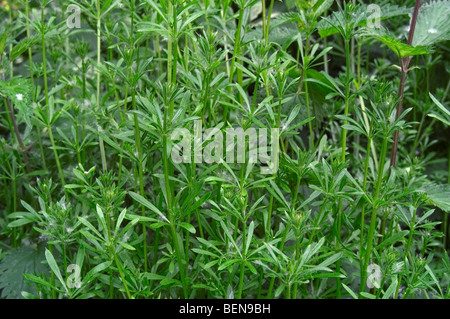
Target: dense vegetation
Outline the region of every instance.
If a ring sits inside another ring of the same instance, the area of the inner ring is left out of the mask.
[[[450,1],[364,1],[302,0],[192,0],[84,0],[71,2],[59,0],[5,0],[0,9],[0,194],[0,297],[11,298],[449,298],[450,277],[448,215],[450,211],[449,78]],[[204,136],[202,143],[177,153],[192,158],[186,162],[175,161],[172,151],[179,141],[172,133],[181,131],[194,133],[194,124],[225,133],[228,128],[279,130],[280,136],[271,140],[270,154],[279,160],[274,166],[250,159],[248,150],[242,164],[215,156],[213,161],[196,161],[194,157],[212,145],[212,135]],[[273,171],[266,175],[262,169],[270,167]]]

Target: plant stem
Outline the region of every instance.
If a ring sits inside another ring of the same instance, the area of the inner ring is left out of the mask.
[[[61,164],[60,163],[59,158],[54,139],[51,126],[49,125],[47,129],[48,129],[50,141],[51,141],[52,147],[54,154],[58,170],[59,175],[63,186],[64,187],[66,183],[65,182],[64,176],[62,170]],[[67,196],[67,191],[65,188],[64,190]]]
[[[350,66],[350,41],[347,39],[345,39],[346,65],[346,73],[345,96],[345,103],[344,116],[348,116],[349,105],[350,95]],[[343,201],[340,197],[338,206],[337,223],[337,232],[336,249],[339,249],[340,236],[341,230]],[[341,133],[341,146],[342,150],[341,157],[341,162],[345,164],[346,156],[346,142],[347,130],[342,126]],[[340,299],[341,297],[341,278],[336,278],[337,284],[337,298]],[[336,263],[336,272],[339,273],[340,271],[340,259]],[[344,125],[347,125],[347,120],[344,120]]]
[[[232,58],[231,62],[229,79],[229,83],[232,84],[233,82],[234,75],[235,71],[235,64],[237,59],[237,55],[240,54],[240,48],[241,32],[243,20],[244,12],[244,8],[239,8],[239,12],[238,23],[237,28],[235,34],[235,39]],[[224,113],[224,120],[226,121],[228,117],[228,108],[229,107],[225,106]],[[238,73],[238,83],[239,81],[239,75]],[[239,98],[242,99],[242,97]]]
[[[359,251],[361,260],[360,265],[360,277],[363,278],[363,262],[362,253],[364,240],[365,218],[365,206],[364,202],[362,208],[361,212],[361,216],[360,243],[360,249]],[[369,136],[367,141],[366,158],[364,168],[363,188],[363,192],[366,192],[367,186],[368,171],[370,158],[370,150],[372,142],[372,138]]]
[[[242,297],[243,286],[245,270],[246,256],[246,221],[244,216],[244,220],[242,222],[243,226],[242,233],[242,244],[243,250],[242,248],[243,255],[242,257],[243,259],[241,263],[240,275],[238,293],[237,299],[241,299]],[[243,213],[245,214],[245,208]]]
[[[401,59],[401,67],[400,84],[398,94],[400,100],[397,106],[396,115],[396,121],[402,113],[403,107],[404,94],[404,90],[406,82],[406,79],[409,63],[411,59],[411,56]],[[420,4],[420,0],[416,0],[413,16],[411,22],[409,34],[408,39],[408,45],[412,45],[413,38]],[[399,132],[397,129],[394,133],[390,164],[391,167],[395,167],[396,165],[399,137]]]
[[[305,100],[307,108],[307,115],[309,119],[311,116],[309,99],[308,86],[308,85],[307,81],[304,81],[305,96]],[[315,152],[314,135],[314,134],[312,126],[312,121],[309,121],[308,126],[309,124],[310,138],[310,150]],[[307,71],[304,67],[304,80],[306,80],[307,76]]]
[[[144,187],[143,172],[143,161],[141,141],[139,126],[137,115],[136,110],[137,112],[135,97],[136,92],[134,87],[131,87],[132,105],[134,111],[134,120],[135,132],[136,144],[138,155],[138,165],[139,183],[140,195],[145,197]],[[148,257],[147,253],[147,249],[146,228],[145,223],[142,224],[143,229],[144,255],[144,271],[147,272],[147,266],[148,264],[147,259]],[[144,205],[141,205],[142,212],[142,216],[145,216],[145,209]]]
[[[97,71],[97,96],[96,103],[97,101],[97,106],[100,110],[100,101],[101,73],[100,69],[101,61],[101,15],[100,0],[96,0],[97,8],[97,66],[98,64]],[[104,144],[103,139],[99,135],[99,142],[102,164],[103,173],[107,171],[107,165]]]
[[[375,230],[377,213],[377,208],[376,203],[380,195],[383,177],[384,166],[386,161],[385,157],[386,157],[387,148],[388,144],[388,138],[384,137],[382,146],[381,151],[380,160],[380,164],[378,172],[377,182],[375,190],[375,194],[373,198],[372,206],[373,206],[369,231],[367,239],[367,243],[363,271],[364,276],[361,279],[361,292],[365,291],[365,281],[367,277],[367,269],[371,255],[374,234]]]
[[[188,298],[189,294],[186,280],[185,275],[185,267],[183,266],[183,262],[182,249],[180,249],[180,245],[177,234],[175,224],[175,215],[173,209],[173,193],[169,177],[171,169],[167,154],[168,142],[167,140],[168,128],[167,126],[169,122],[168,115],[168,109],[166,106],[164,114],[164,132],[162,137],[163,141],[163,148],[162,152],[164,171],[164,179],[166,191],[167,202],[169,218],[170,227],[173,243],[175,247],[175,251],[183,289],[184,294],[184,298]]]
[[[113,256],[114,259],[119,272],[119,274],[124,285],[124,286],[128,299],[130,299],[132,298],[130,292],[126,283],[126,282],[122,269],[120,265],[120,263],[117,257],[117,255],[114,248],[112,248],[112,252]]]
[[[350,47],[349,40],[345,40],[346,62],[346,75],[345,98],[345,103],[344,116],[348,116],[349,107],[350,93],[350,56],[349,49]],[[341,130],[341,145],[342,147],[341,160],[344,164],[345,161],[346,155],[346,141],[347,131],[344,127]],[[346,125],[348,120],[344,120],[344,125]]]

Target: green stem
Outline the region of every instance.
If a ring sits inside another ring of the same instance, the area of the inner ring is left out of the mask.
[[[278,248],[281,252],[283,250],[286,239],[290,229],[287,224],[284,230],[282,239]],[[268,290],[267,294],[266,299],[271,299],[272,297],[272,293],[275,281],[275,277],[272,277],[270,281]],[[276,267],[274,272],[278,272],[279,267]]]
[[[373,206],[369,231],[367,239],[367,245],[366,249],[365,256],[363,271],[364,276],[361,279],[361,292],[365,291],[365,281],[367,277],[367,269],[371,255],[372,251],[373,239],[375,230],[377,214],[377,208],[376,203],[380,195],[383,177],[384,166],[386,161],[385,160],[388,143],[388,138],[384,137],[382,146],[381,151],[380,160],[380,164],[378,172],[377,182],[373,199]]]
[[[350,62],[349,49],[350,45],[348,40],[345,40],[346,60],[346,76],[345,97],[345,103],[344,116],[348,116],[349,107],[350,93]],[[347,131],[344,127],[341,130],[341,145],[342,147],[341,160],[344,164],[345,161],[346,155],[346,141]],[[344,120],[344,125],[346,125],[348,120]]]
[[[56,162],[58,170],[63,187],[66,185],[63,173],[59,159],[58,153],[56,147],[56,146],[53,135],[51,126],[48,126],[48,130],[50,139]],[[66,188],[64,191],[67,192]]]
[[[100,69],[101,61],[101,17],[100,0],[97,0],[97,63],[98,67],[97,70],[97,97],[96,101],[97,103],[97,107],[100,108],[100,97],[101,77],[101,73]],[[99,135],[99,142],[102,164],[103,173],[107,171],[107,166],[106,157],[103,139]]]
[[[139,126],[136,110],[135,92],[135,88],[133,86],[131,89],[132,102],[132,106],[134,111],[134,121],[135,131],[136,143],[138,154],[138,164],[139,182],[140,192],[141,196],[145,197],[144,187],[143,172],[143,159],[141,141]],[[147,252],[146,228],[145,223],[144,222],[142,225],[143,229],[144,253],[144,271],[147,272],[147,264],[148,266],[147,257],[148,259]],[[145,207],[141,204],[142,212],[142,216],[145,216]]]
[[[345,97],[345,103],[344,116],[348,116],[349,105],[350,95],[350,58],[350,44],[348,39],[345,39],[346,63],[346,74]],[[340,197],[338,206],[337,223],[337,232],[336,249],[338,249],[340,245],[339,243],[340,239],[341,228],[342,218],[342,209],[343,203]],[[346,142],[347,130],[342,126],[341,133],[341,146],[342,150],[341,157],[341,162],[345,164],[346,156]],[[341,286],[341,278],[337,278],[337,298],[340,299],[342,287]],[[340,260],[338,260],[336,264],[336,272],[339,273],[340,271]],[[347,125],[347,120],[344,120],[344,125]]]
[[[242,249],[243,255],[242,257],[243,259],[241,263],[240,275],[238,293],[237,299],[242,299],[242,295],[244,279],[245,270],[246,256],[246,222],[245,217],[243,221],[242,220],[243,225],[242,234]],[[245,215],[245,210],[244,213]]]
[[[364,240],[365,212],[365,204],[363,203],[361,214],[361,220],[360,241],[360,249],[359,251],[361,260],[360,267],[361,278],[363,278],[363,272],[362,253]],[[365,193],[367,186],[368,170],[370,158],[370,151],[372,140],[372,138],[368,136],[366,154],[366,158],[364,168],[363,190]]]
[[[115,251],[113,247],[112,250],[113,257],[114,259],[120,275],[122,281],[127,295],[128,299],[131,299],[132,298],[130,292],[126,283],[124,275]]]
[[[304,81],[305,96],[305,100],[307,108],[307,115],[309,119],[311,116],[310,105],[309,101],[308,86],[307,81]],[[309,126],[310,138],[310,150],[314,151],[315,153],[314,135],[312,125],[312,121],[309,121],[308,126]],[[307,71],[305,67],[304,69],[304,80],[306,80],[307,76]]]
[[[173,209],[173,196],[172,189],[169,177],[171,169],[169,161],[167,154],[168,143],[167,138],[168,131],[167,125],[169,122],[168,115],[168,111],[166,107],[164,114],[164,132],[162,137],[163,141],[163,148],[162,152],[164,171],[164,177],[166,192],[168,210],[170,227],[173,243],[175,247],[175,251],[179,269],[182,285],[184,294],[184,298],[188,298],[189,294],[186,280],[185,275],[185,267],[183,266],[183,262],[182,249],[180,249],[180,245],[177,234],[175,226],[175,215]]]

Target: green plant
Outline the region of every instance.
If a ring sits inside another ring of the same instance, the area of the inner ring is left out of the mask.
[[[80,29],[66,24],[70,11],[65,1],[10,0],[0,10],[0,17],[9,19],[0,29],[0,196],[0,298],[128,298],[278,298],[295,299],[316,298],[445,299],[449,297],[448,227],[450,166],[448,93],[450,88],[445,73],[449,68],[446,45],[449,38],[448,1],[406,1],[401,7],[382,0],[369,4],[362,1],[300,0],[275,1],[239,0],[234,1],[128,0],[72,1],[73,19],[80,19]],[[381,277],[370,271],[380,269]]]

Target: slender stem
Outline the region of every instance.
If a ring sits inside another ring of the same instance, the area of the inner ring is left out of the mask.
[[[323,214],[324,209],[325,209],[328,198],[328,196],[327,195],[324,199],[318,214],[318,216],[315,222],[315,224],[310,237],[308,245],[311,245],[313,241],[315,238],[316,232],[319,226],[320,222],[323,218],[322,214]]]
[[[380,195],[383,177],[383,174],[388,143],[388,138],[384,137],[381,151],[380,160],[380,164],[378,172],[377,182],[373,199],[373,206],[370,226],[367,241],[363,271],[364,276],[362,277],[361,286],[361,292],[363,292],[365,288],[365,281],[367,277],[367,269],[371,255],[372,249],[373,239],[375,230],[377,213],[377,208],[376,203]]]
[[[65,182],[64,176],[62,170],[62,168],[59,159],[58,153],[56,148],[56,144],[54,140],[54,136],[53,135],[51,126],[49,125],[47,129],[48,129],[48,131],[54,154],[58,170],[59,175],[63,186],[64,187],[66,183]],[[64,190],[66,193],[67,195],[67,191],[65,188]]]
[[[184,298],[188,298],[189,294],[186,280],[185,275],[185,267],[183,266],[183,262],[182,249],[180,249],[180,243],[178,239],[178,235],[176,231],[175,222],[175,215],[173,209],[173,192],[169,178],[171,169],[169,160],[167,154],[168,142],[167,138],[168,130],[168,125],[169,121],[168,114],[169,110],[165,107],[164,118],[164,130],[162,138],[163,142],[163,148],[162,152],[164,171],[164,179],[166,191],[167,202],[169,218],[170,227],[173,243],[175,247],[175,251],[179,269],[183,290],[184,294]]]
[[[134,111],[134,121],[135,131],[136,143],[138,155],[138,165],[139,183],[139,187],[141,196],[145,197],[144,187],[143,172],[143,157],[142,150],[140,133],[138,120],[136,112],[135,89],[133,86],[131,89],[132,102],[132,106]],[[147,264],[148,266],[147,257],[148,259],[147,252],[146,228],[145,223],[144,222],[142,225],[143,229],[144,253],[144,269],[147,273]],[[145,216],[145,208],[142,204],[142,216]]]
[[[119,261],[117,257],[117,255],[114,249],[115,248],[112,248],[112,252],[113,256],[114,259],[119,272],[119,274],[121,278],[123,284],[128,298],[130,299],[132,298],[127,284]]]
[[[348,39],[345,39],[346,63],[346,73],[345,96],[345,103],[344,116],[348,117],[350,94],[350,66],[350,43]],[[342,218],[342,213],[343,205],[342,198],[339,199],[337,218],[337,232],[336,249],[340,248],[339,247]],[[341,157],[341,162],[345,164],[346,154],[346,142],[347,130],[342,126],[341,133],[341,146],[342,150]],[[337,298],[340,299],[341,295],[341,278],[336,278],[337,284]],[[340,259],[336,263],[336,272],[339,273],[340,271]],[[347,120],[344,120],[344,125],[347,125]]]
[[[346,76],[345,97],[345,103],[344,116],[348,116],[349,107],[350,93],[350,55],[349,50],[350,46],[349,44],[349,40],[345,40],[346,60]],[[346,154],[346,141],[347,131],[344,127],[341,130],[341,143],[342,147],[341,160],[343,162],[345,162]],[[344,125],[346,125],[348,120],[344,120]]]
[[[360,249],[359,251],[361,260],[360,267],[361,278],[363,278],[363,271],[364,273],[363,266],[363,262],[362,253],[364,240],[365,218],[365,208],[366,206],[364,202],[362,208],[361,213],[361,217],[360,244]],[[367,188],[367,184],[368,172],[370,156],[370,150],[372,141],[372,137],[368,137],[367,144],[366,154],[366,158],[364,168],[363,190],[363,192],[365,192]]]
[[[238,23],[235,34],[235,39],[232,58],[231,63],[229,77],[229,84],[233,83],[234,75],[236,67],[235,66],[238,54],[240,54],[240,48],[241,32],[244,14],[244,8],[239,8],[239,12]],[[242,73],[243,72],[238,69],[238,82],[241,86],[242,82]],[[224,110],[224,120],[226,121],[228,117],[228,107],[226,106]],[[240,100],[242,103],[242,96],[240,96]]]
[[[295,260],[296,264],[299,260],[300,258],[300,236],[298,233],[296,236],[295,255]],[[292,297],[295,299],[297,299],[297,294],[298,284],[296,281],[293,286],[292,292],[292,296],[289,294],[290,299]],[[290,286],[289,284],[288,286]]]
[[[289,232],[290,228],[287,224],[286,226],[283,233],[282,239],[278,248],[281,252],[283,250],[286,239]],[[272,297],[272,293],[275,281],[275,277],[272,277],[270,281],[268,290],[267,294],[266,299],[271,299]],[[278,266],[275,268],[275,272],[278,272],[279,267]]]
[[[45,39],[44,20],[44,8],[42,5],[41,10],[41,28],[42,26],[41,35],[41,45],[42,51],[43,67],[44,85],[45,99],[47,115],[48,115],[48,106],[49,101],[48,94],[48,85],[47,76],[46,55]]]
[[[406,82],[406,78],[409,64],[411,57],[406,57],[401,60],[401,67],[400,84],[398,94],[400,100],[397,106],[396,115],[396,119],[398,119],[402,113],[403,107],[404,94],[404,90]],[[412,42],[414,34],[419,9],[420,5],[420,0],[416,0],[413,16],[411,22],[409,34],[408,39],[408,45],[412,45]],[[397,129],[394,133],[390,164],[391,167],[395,167],[396,165],[399,137],[399,132]]]
[[[233,50],[233,54],[230,69],[230,76],[229,80],[231,84],[232,83],[234,75],[235,69],[235,65],[237,58],[237,56],[240,52],[240,48],[241,32],[243,20],[244,13],[245,9],[241,8],[239,10],[239,15],[237,28],[235,34],[235,41]]]
[[[286,299],[291,299],[291,285],[289,281],[286,286]]]
[[[101,61],[101,17],[100,0],[97,0],[97,66],[98,64],[97,71],[97,97],[96,101],[97,103],[97,107],[100,108],[100,99],[101,77],[101,73],[100,69]],[[101,155],[103,173],[107,171],[107,166],[106,157],[103,139],[99,135],[99,143]]]
[[[242,233],[242,251],[243,255],[242,257],[243,259],[241,263],[240,275],[238,293],[237,299],[241,299],[242,297],[245,270],[246,256],[246,222],[245,217],[242,222],[243,226]],[[245,215],[245,210],[244,213]]]
[[[308,82],[306,81],[304,81],[305,96],[305,100],[307,108],[307,115],[309,119],[311,116],[310,106],[309,99],[308,86]],[[312,121],[309,121],[308,126],[309,124],[310,140],[310,150],[315,152],[314,135],[313,129],[312,126]],[[304,80],[306,80],[307,76],[307,71],[305,67],[304,69]]]

